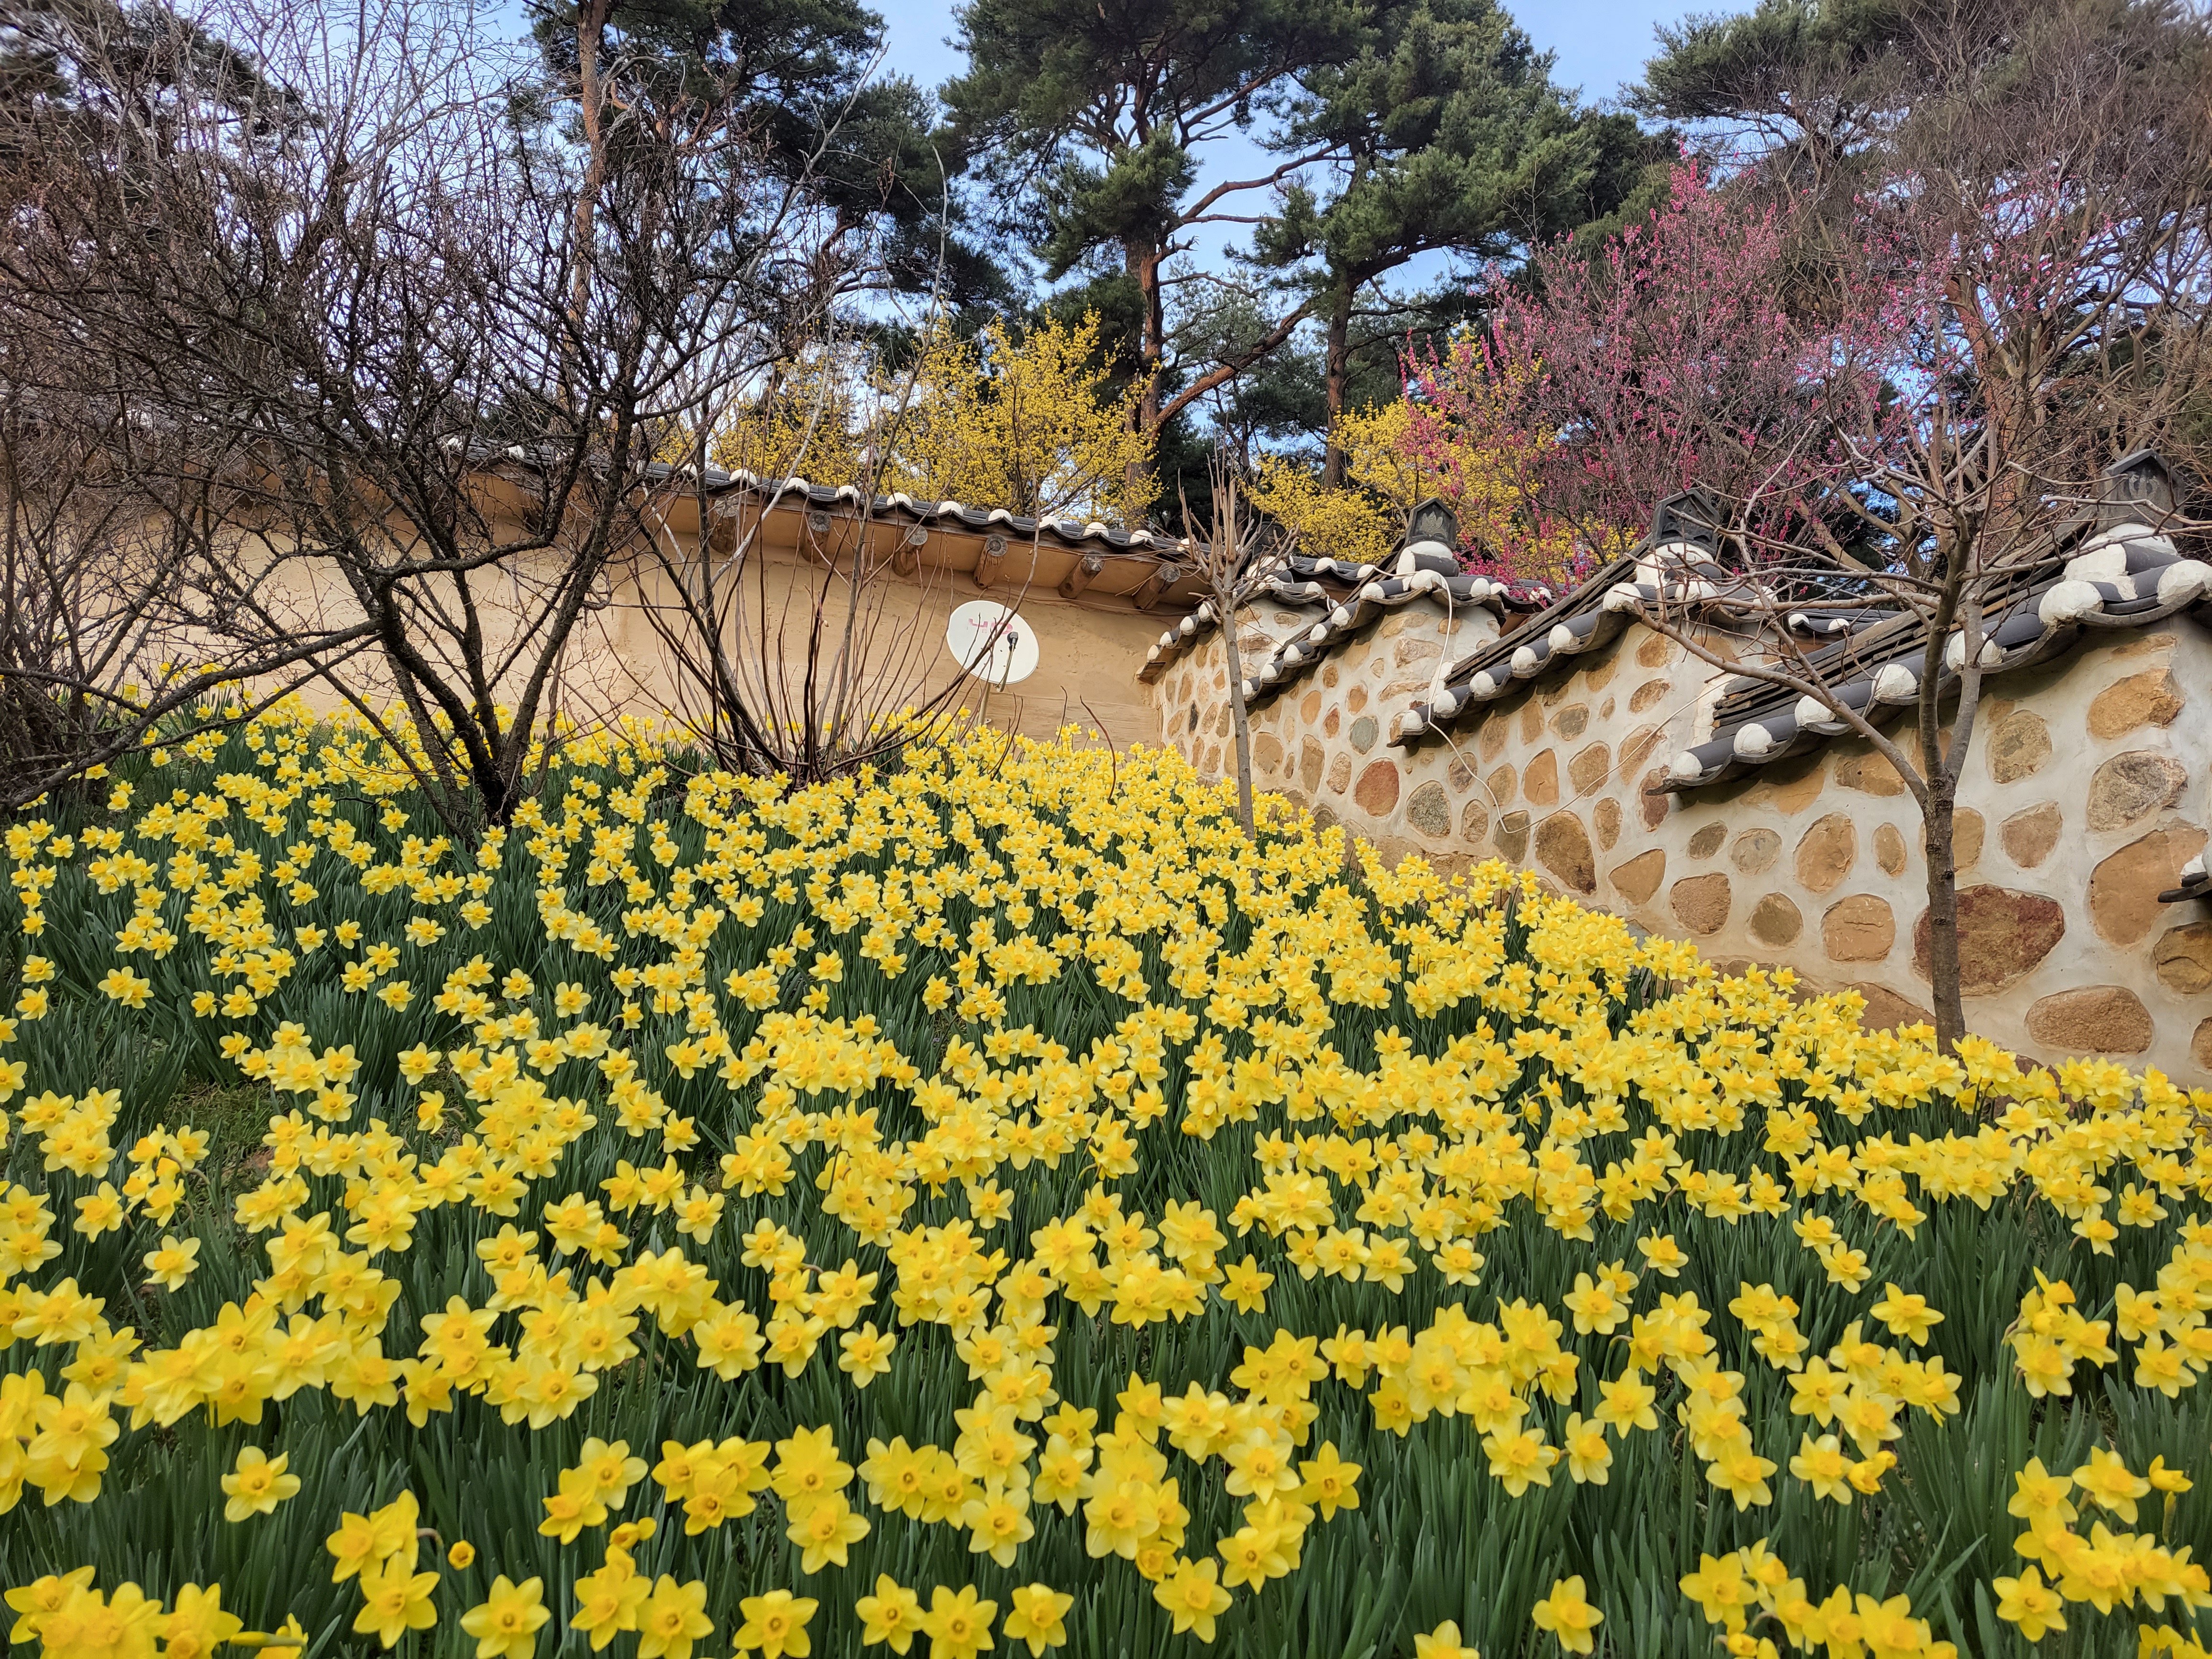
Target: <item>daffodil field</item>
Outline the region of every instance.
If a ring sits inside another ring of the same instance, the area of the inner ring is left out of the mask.
[[[1735,978],[1493,866],[1446,881],[1415,860],[1392,872],[1278,800],[1248,842],[1226,793],[1171,755],[975,737],[916,739],[896,769],[802,789],[706,772],[642,734],[572,740],[512,824],[465,848],[444,834],[377,739],[289,708],[158,751],[6,830],[14,893],[0,1046],[0,1567],[12,1640],[26,1656],[413,1655],[1239,1656],[2203,1655],[2212,1357],[2212,1091],[2094,1061],[2048,1071],[1857,1025],[1856,998],[1801,999],[1785,976]]]

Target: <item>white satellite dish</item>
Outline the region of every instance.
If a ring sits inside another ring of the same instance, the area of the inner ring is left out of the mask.
[[[1018,615],[1004,605],[988,600],[973,600],[957,606],[948,621],[946,647],[965,671],[997,690],[1026,679],[1038,666],[1039,653],[1034,631]]]

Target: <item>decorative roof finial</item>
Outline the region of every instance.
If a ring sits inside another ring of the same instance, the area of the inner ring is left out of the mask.
[[[1419,502],[1410,514],[1407,532],[1401,544],[1401,549],[1422,541],[1434,541],[1443,544],[1448,549],[1455,548],[1459,535],[1459,527],[1455,515],[1440,498],[1430,496]]]
[[[2156,528],[2174,514],[2176,507],[2175,483],[2172,471],[2154,449],[2141,448],[2107,465],[2100,476],[2097,528],[2108,531],[2125,523],[2148,524]]]
[[[1701,486],[1695,486],[1662,500],[1655,507],[1644,546],[1648,549],[1674,542],[1689,542],[1709,552],[1717,551],[1720,509],[1711,495]]]

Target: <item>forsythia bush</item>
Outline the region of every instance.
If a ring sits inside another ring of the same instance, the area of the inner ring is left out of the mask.
[[[0,1055],[7,1165],[0,1219],[0,1563],[14,1643],[49,1656],[418,1653],[696,1659],[709,1654],[1468,1655],[2202,1653],[2212,1294],[2206,1094],[2098,1061],[2030,1070],[1991,1047],[1861,1030],[1850,996],[1799,1000],[1787,976],[1734,978],[1493,865],[1446,882],[1415,860],[1392,873],[1279,803],[1256,841],[1173,755],[918,739],[897,770],[800,791],[706,772],[644,739],[579,741],[549,763],[543,796],[469,853],[439,833],[371,738],[284,710],[125,768],[106,802],[8,830],[20,940]]]

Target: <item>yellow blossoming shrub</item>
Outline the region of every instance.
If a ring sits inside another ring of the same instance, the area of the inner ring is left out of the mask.
[[[806,789],[700,771],[643,736],[577,738],[546,758],[543,793],[470,848],[443,834],[367,732],[285,708],[118,767],[119,787],[9,827],[15,945],[0,1038],[0,1578],[22,1650],[79,1658],[216,1652],[694,1655],[1166,1653],[1448,1655],[2202,1653],[2212,1296],[2210,1094],[2098,1060],[2027,1068],[1989,1045],[1863,1029],[1853,995],[1804,998],[1787,975],[1733,977],[1495,864],[1448,880],[1415,860],[1394,871],[1279,800],[1248,843],[1225,796],[1170,754],[917,737],[898,768]]]

